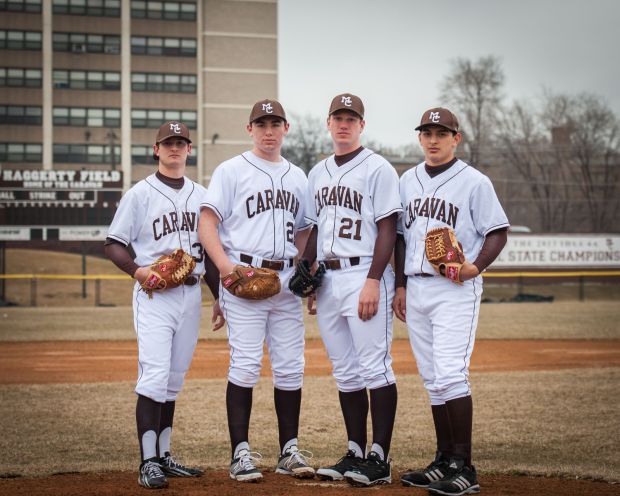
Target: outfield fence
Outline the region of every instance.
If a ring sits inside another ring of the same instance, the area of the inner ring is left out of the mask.
[[[523,294],[528,287],[544,285],[570,284],[576,286],[576,297],[581,301],[586,300],[586,285],[593,283],[601,283],[612,284],[620,288],[620,270],[600,270],[596,271],[515,271],[507,272],[493,271],[484,273],[485,287],[490,288],[502,286],[516,288],[517,294]],[[1,284],[7,284],[11,281],[22,281],[29,282],[29,306],[25,300],[21,305],[36,307],[38,300],[38,292],[40,284],[45,281],[81,281],[81,298],[85,299],[88,295],[87,282],[94,282],[94,296],[93,305],[98,306],[108,306],[102,297],[102,281],[133,281],[129,276],[122,274],[115,275],[105,274],[78,275],[62,274],[0,274],[0,280]]]

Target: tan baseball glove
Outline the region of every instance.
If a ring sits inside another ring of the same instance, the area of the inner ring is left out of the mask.
[[[275,270],[236,265],[231,273],[221,277],[222,286],[235,296],[246,299],[259,300],[266,299],[279,293],[281,289],[280,278]]]
[[[460,277],[460,271],[465,261],[465,257],[460,244],[457,239],[453,230],[448,227],[442,227],[428,231],[425,238],[425,250],[427,259],[438,273],[443,276],[458,284],[462,284]]]
[[[152,298],[153,291],[159,291],[180,286],[192,273],[196,265],[194,258],[183,250],[179,248],[175,250],[169,255],[163,255],[150,265],[148,275],[140,287]]]

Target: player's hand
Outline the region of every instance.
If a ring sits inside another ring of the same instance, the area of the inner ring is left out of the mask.
[[[459,275],[459,279],[463,282],[474,278],[479,275],[479,271],[477,267],[473,264],[465,261],[462,266]]]
[[[363,288],[360,293],[358,308],[358,315],[361,320],[366,321],[372,319],[377,314],[380,295],[380,281],[376,279],[367,278]]]
[[[222,311],[219,303],[219,299],[214,302],[212,310],[212,316],[211,321],[213,325],[212,331],[215,332],[223,327],[226,322]]]
[[[396,290],[392,305],[393,310],[397,318],[402,321],[406,323],[406,288],[402,287],[398,287]]]
[[[236,265],[229,260],[227,260],[225,264],[221,265],[223,266],[218,268],[220,272],[220,276],[225,276],[231,273],[234,269]]]
[[[149,273],[149,267],[139,267],[134,274],[133,277],[135,279],[141,284],[145,281]]]
[[[314,294],[307,297],[307,307],[309,315],[316,315],[317,311],[316,310],[316,298]]]

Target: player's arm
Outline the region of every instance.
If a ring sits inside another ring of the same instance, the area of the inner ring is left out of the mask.
[[[220,222],[218,216],[211,208],[203,207],[200,214],[200,218],[198,228],[199,239],[208,256],[215,266],[221,275],[229,274],[234,268],[235,264],[231,262],[225,252],[220,239],[217,228]]]
[[[465,281],[473,278],[481,273],[499,256],[507,241],[507,228],[501,228],[487,234],[480,251],[473,263],[465,263],[461,269],[460,274],[461,281]]]
[[[396,213],[381,219],[377,222],[378,233],[375,242],[373,253],[373,260],[369,269],[365,284],[360,293],[358,308],[358,312],[359,318],[365,321],[370,319],[377,314],[380,295],[380,281],[393,252],[396,238],[396,225],[398,214]]]
[[[317,246],[318,228],[315,223],[310,231],[307,239],[303,253],[302,258],[308,260],[311,266],[316,259],[317,255]]]
[[[149,270],[148,267],[141,267],[136,264],[127,246],[109,237],[105,239],[104,248],[105,255],[120,269],[141,283],[146,279]]]
[[[407,279],[404,270],[406,250],[406,246],[403,234],[397,234],[394,250],[395,278],[395,294],[392,306],[395,314],[397,318],[404,322],[406,321],[406,287]]]
[[[312,229],[313,228],[309,227],[303,230],[296,231],[295,236],[294,243],[298,251],[299,255],[303,254]]]

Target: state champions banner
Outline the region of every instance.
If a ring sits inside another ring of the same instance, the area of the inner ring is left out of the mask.
[[[507,244],[490,268],[569,268],[620,268],[620,234],[550,234],[546,235],[526,234],[513,234],[509,232]]]

